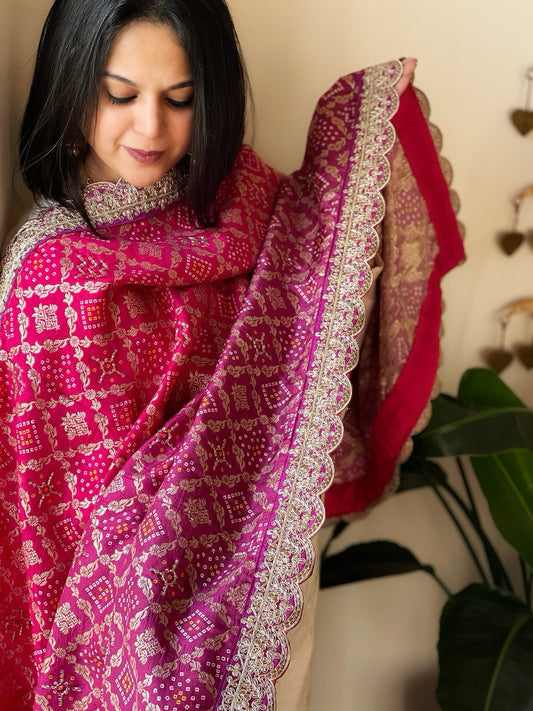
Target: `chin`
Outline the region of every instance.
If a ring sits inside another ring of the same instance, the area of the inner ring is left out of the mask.
[[[149,187],[161,180],[168,171],[168,168],[163,171],[152,171],[148,174],[142,175],[137,174],[133,175],[124,174],[123,179],[138,189]]]

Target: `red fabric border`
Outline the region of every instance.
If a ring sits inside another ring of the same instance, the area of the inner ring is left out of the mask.
[[[393,476],[402,448],[409,437],[430,398],[439,363],[442,299],[440,285],[441,278],[465,258],[464,248],[455,213],[450,201],[448,186],[441,170],[438,153],[413,87],[409,86],[402,96],[399,109],[392,121],[428,210],[428,214],[435,229],[439,251],[427,287],[427,293],[422,308],[411,351],[394,387],[384,401],[372,427],[370,451],[370,469],[366,476],[347,484],[334,484],[326,494],[326,511],[328,517],[338,517],[362,510],[382,495]]]

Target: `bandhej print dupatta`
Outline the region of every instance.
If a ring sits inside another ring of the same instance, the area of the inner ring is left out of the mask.
[[[88,187],[85,201],[102,237],[86,232],[74,215],[56,205],[42,211],[19,232],[4,266],[2,285],[0,492],[2,510],[0,707],[4,709],[189,711],[275,709],[274,683],[289,663],[286,631],[297,624],[303,606],[299,586],[314,567],[311,540],[324,521],[323,491],[330,517],[362,510],[385,493],[433,392],[438,356],[441,276],[463,258],[461,240],[434,144],[413,89],[406,91],[399,108],[394,86],[402,67],[394,62],[342,78],[320,101],[312,123],[303,168],[283,181],[245,147],[219,194],[220,223],[211,230],[195,230],[188,222],[179,174],[170,174],[154,187],[138,191],[125,183]],[[385,263],[375,305],[359,352],[373,265],[379,264],[380,243]]]

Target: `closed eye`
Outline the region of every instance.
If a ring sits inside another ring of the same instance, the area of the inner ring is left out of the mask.
[[[193,95],[189,98],[181,101],[169,98],[167,98],[167,103],[168,101],[169,105],[175,108],[185,108],[189,106],[193,103]]]
[[[118,97],[114,95],[109,92],[107,92],[107,96],[109,100],[112,104],[121,105],[127,104],[134,100],[137,97],[133,96],[123,97]]]
[[[113,104],[118,105],[125,105],[131,103],[136,97],[135,95],[126,97],[119,97],[107,92],[107,96],[109,101]],[[185,100],[179,100],[168,98],[166,100],[169,105],[174,108],[185,108],[189,106],[193,103],[193,96]]]

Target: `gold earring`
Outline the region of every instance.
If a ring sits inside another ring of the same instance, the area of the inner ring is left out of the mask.
[[[68,156],[71,158],[78,158],[81,154],[84,147],[84,141],[78,137],[67,142],[66,147]]]

